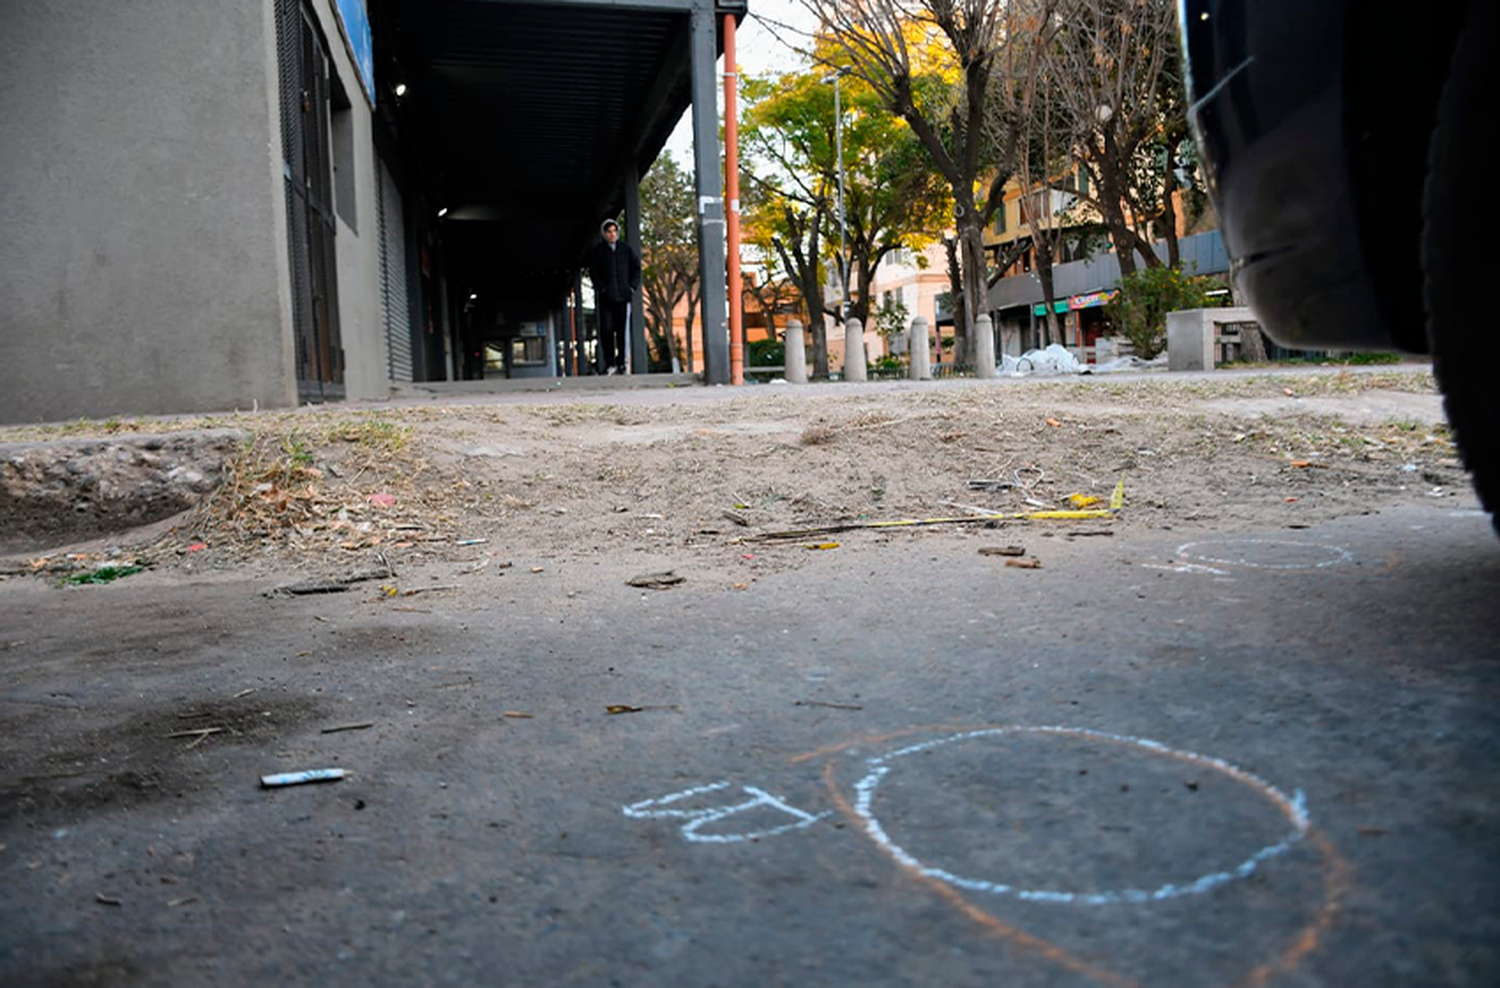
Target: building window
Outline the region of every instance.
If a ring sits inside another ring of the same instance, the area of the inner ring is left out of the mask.
[[[1003,200],[996,212],[994,232],[998,234],[1002,234],[1007,232],[1007,204]]]
[[[1089,195],[1089,180],[1088,173],[1085,167],[1080,164],[1077,169],[1078,187],[1080,194],[1085,195]]]
[[[512,341],[512,365],[532,365],[545,363],[546,356],[545,349],[546,339],[542,337],[518,337]]]

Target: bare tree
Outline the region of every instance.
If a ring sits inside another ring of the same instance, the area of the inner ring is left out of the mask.
[[[1048,47],[1049,71],[1067,84],[1055,87],[1055,95],[1076,125],[1076,151],[1092,181],[1094,194],[1082,196],[1099,210],[1116,250],[1123,275],[1135,273],[1137,256],[1148,266],[1160,266],[1149,236],[1150,208],[1131,208],[1134,168],[1149,143],[1158,137],[1163,127],[1162,74],[1176,57],[1176,15],[1173,0],[1063,0],[1058,11],[1057,41]]]
[[[669,154],[663,154],[641,180],[642,221],[641,226],[642,283],[647,330],[656,352],[656,367],[669,366],[674,355],[681,363],[681,351],[672,328],[675,310],[685,296],[688,300],[688,344],[687,367],[691,370],[691,330],[699,279],[699,269],[694,227],[694,199],[690,177],[679,168]]]
[[[1006,70],[997,89],[997,111],[1016,122],[1015,162],[1022,193],[1018,201],[1021,223],[1028,228],[1045,309],[1043,343],[1064,342],[1056,314],[1053,269],[1061,251],[1064,222],[1076,201],[1071,180],[1072,150],[1076,128],[1065,102],[1058,99],[1059,89],[1068,83],[1057,75],[1057,59],[1052,57],[1061,23],[1056,14],[1057,1],[1038,3],[1033,20],[1035,27],[1024,40],[1018,39],[1006,47]]]
[[[889,109],[907,122],[951,190],[961,263],[962,299],[954,308],[960,358],[967,356],[966,328],[987,306],[987,283],[983,232],[1001,202],[1001,193],[1012,172],[1016,121],[988,111],[1003,48],[1036,28],[1036,11],[1044,0],[801,0],[820,21],[820,36],[832,40],[840,51],[840,61],[865,81]]]

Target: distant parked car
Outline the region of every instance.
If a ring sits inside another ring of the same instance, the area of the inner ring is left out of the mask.
[[[1486,132],[1494,119],[1500,4],[1492,0],[1434,0],[1417,8],[1384,7],[1355,0],[1179,0],[1192,124],[1196,133],[1237,283],[1272,337],[1284,345],[1305,348],[1390,349],[1432,354],[1449,419],[1484,506],[1494,515],[1500,505],[1500,334],[1495,333],[1495,270],[1488,238],[1500,234]]]

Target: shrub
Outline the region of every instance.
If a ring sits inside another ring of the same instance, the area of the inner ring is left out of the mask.
[[[749,342],[749,366],[756,367],[773,367],[783,365],[785,360],[785,343],[777,340],[758,340]]]
[[[1171,311],[1213,307],[1206,292],[1215,285],[1206,278],[1187,275],[1177,269],[1163,266],[1143,269],[1122,279],[1119,293],[1111,303],[1111,321],[1133,346],[1136,355],[1144,359],[1153,359],[1166,348],[1166,316]]]

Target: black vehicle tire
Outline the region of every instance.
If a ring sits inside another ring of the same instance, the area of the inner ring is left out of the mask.
[[[1472,4],[1451,60],[1449,77],[1443,90],[1431,142],[1423,196],[1424,224],[1422,239],[1425,308],[1436,377],[1444,393],[1447,416],[1479,496],[1500,533],[1500,406],[1500,388],[1490,350],[1497,338],[1491,327],[1494,320],[1480,300],[1490,275],[1483,269],[1481,245],[1497,226],[1483,130],[1492,117],[1493,73],[1500,27],[1499,4],[1484,0]]]

